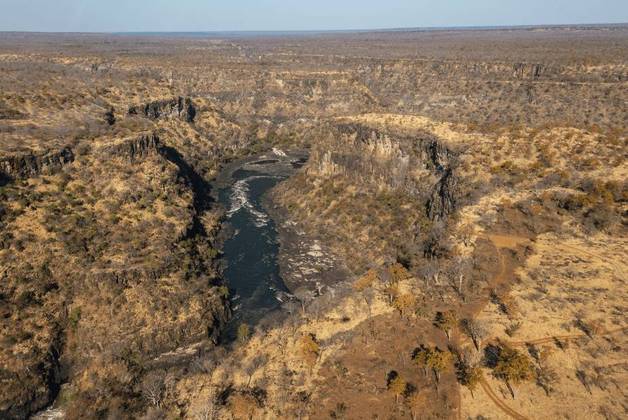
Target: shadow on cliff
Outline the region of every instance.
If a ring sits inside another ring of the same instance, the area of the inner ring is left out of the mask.
[[[193,222],[188,231],[186,236],[190,237],[199,235],[205,237],[208,235],[200,219],[199,215],[210,208],[214,200],[211,194],[211,186],[183,157],[175,148],[161,144],[160,150],[162,155],[168,160],[176,165],[179,169],[180,173],[191,187],[194,193],[193,204],[195,211]]]
[[[2,187],[6,185],[12,181],[12,178],[9,176],[0,172],[0,187]]]

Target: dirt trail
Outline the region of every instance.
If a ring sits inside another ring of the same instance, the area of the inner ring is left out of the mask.
[[[505,256],[501,250],[505,248],[508,249],[515,249],[521,244],[529,242],[529,238],[510,235],[484,235],[484,238],[489,240],[494,246],[499,265],[499,270],[489,282],[491,289],[504,283],[507,279],[508,275],[508,269]],[[526,417],[518,413],[507,405],[504,401],[499,398],[492,389],[486,380],[483,375],[480,382],[482,388],[489,398],[502,412],[511,417],[518,420],[527,420]],[[459,414],[458,418],[462,418],[462,399],[460,391],[459,393]],[[479,307],[478,312],[482,309]]]
[[[580,247],[563,243],[557,244],[558,248],[562,247],[572,251],[578,252],[587,255],[592,258],[602,262],[612,268],[620,279],[626,279],[626,275],[625,264],[618,265],[612,260],[605,256],[590,250]]]
[[[483,375],[480,380],[481,387],[485,391],[487,395],[493,402],[497,406],[506,414],[511,417],[518,420],[527,420],[527,418],[518,413],[507,405],[506,403],[497,396],[484,377]]]
[[[501,340],[501,342],[509,346],[514,347],[526,345],[532,345],[545,344],[554,342],[558,340],[566,341],[578,339],[584,337],[589,337],[584,333],[580,333],[578,334],[565,335],[557,336],[545,337],[531,340],[515,341],[505,341]],[[615,329],[609,330],[595,334],[595,336],[602,336],[614,334],[614,333],[623,331],[628,330],[628,326]],[[498,339],[493,339],[496,341]]]
[[[502,284],[506,280],[507,270],[506,261],[501,249],[505,248],[510,249],[515,249],[516,247],[529,241],[528,238],[506,235],[486,235],[485,238],[492,242],[495,248],[500,267],[498,272],[490,282],[494,285]],[[506,341],[495,338],[489,341],[496,343],[500,343],[514,347],[552,343],[558,340],[567,341],[588,337],[585,333],[545,337],[530,340],[516,341]],[[483,375],[480,382],[482,388],[492,402],[503,412],[514,419],[523,420],[528,419],[509,407],[502,399],[497,396]],[[593,252],[564,244],[559,246],[587,254],[591,257],[599,259],[611,265],[622,277],[624,273],[624,269],[609,262],[602,256]],[[628,327],[623,327],[596,334],[596,336],[609,335],[618,332],[627,330]],[[462,412],[462,407],[460,407],[460,416]]]
[[[530,241],[530,239],[526,237],[519,236],[513,235],[504,235],[488,234],[484,236],[494,244],[496,248],[506,248],[515,249],[519,245],[524,244]]]
[[[482,388],[494,404],[507,415],[515,419],[527,419],[526,417],[518,413],[507,405],[504,401],[497,396],[483,375],[480,382]],[[582,333],[580,334],[546,337],[537,339],[514,342],[508,342],[500,341],[504,344],[514,347],[535,344],[533,345],[551,343],[557,340],[571,340],[586,337],[586,334]],[[621,328],[613,329],[597,335],[597,336],[608,335],[618,332],[627,330],[628,327],[623,327]],[[501,342],[496,338],[490,341],[497,342]]]

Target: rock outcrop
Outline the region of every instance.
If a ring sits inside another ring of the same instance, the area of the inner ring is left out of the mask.
[[[428,217],[433,220],[442,219],[455,211],[457,200],[457,180],[454,174],[453,167],[454,155],[442,142],[436,139],[430,139],[422,143],[425,149],[429,162],[433,166],[438,179],[432,190],[430,197],[426,205],[426,209]]]
[[[432,193],[427,203],[426,208],[428,217],[433,220],[442,219],[455,211],[457,202],[456,198],[457,194],[457,181],[451,168],[444,170],[441,177],[433,188]]]
[[[104,115],[105,122],[109,125],[112,126],[114,125],[116,121],[115,112],[114,108],[112,106]]]
[[[368,152],[361,155],[374,155],[377,161],[388,160],[388,171],[382,180],[392,187],[405,185],[409,192],[421,189],[407,180],[408,166],[417,165],[424,166],[437,181],[433,184],[426,206],[426,214],[432,220],[442,219],[455,211],[457,200],[457,180],[454,173],[455,155],[440,139],[426,133],[411,137],[386,133],[369,127],[357,124],[342,124],[337,127],[342,136],[353,136],[358,145],[369,145]],[[335,161],[330,151],[320,162],[327,168],[332,168],[336,171],[342,170],[338,166],[347,167],[348,162]],[[371,160],[368,167],[362,168],[361,172],[374,174],[372,167],[373,163]],[[352,162],[349,166],[356,166]]]
[[[9,156],[0,158],[0,179],[24,179],[41,175],[49,175],[58,172],[64,165],[74,161],[74,155],[72,151],[68,146],[58,151],[49,151],[38,154],[33,153]]]
[[[104,148],[103,152],[109,156],[121,157],[132,162],[146,157],[152,154],[159,153],[161,146],[160,139],[156,133],[152,132],[153,133],[144,133],[137,137],[133,137],[125,139],[113,145]]]
[[[156,101],[141,105],[129,107],[128,115],[137,115],[154,120],[164,117],[178,117],[190,123],[194,122],[197,111],[191,98],[178,97],[178,98]]]

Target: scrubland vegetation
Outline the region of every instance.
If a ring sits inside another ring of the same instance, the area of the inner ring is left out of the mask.
[[[622,27],[420,33],[416,32],[225,39],[2,34],[0,46],[0,418],[24,418],[54,403],[68,418],[220,419],[279,418],[584,418],[625,418],[626,186],[626,96],[628,32]],[[307,149],[308,164],[270,193],[270,203],[306,237],[315,238],[343,265],[343,279],[315,290],[295,291],[298,307],[274,323],[240,324],[235,342],[220,342],[221,332],[230,315],[229,290],[220,275],[220,244],[224,209],[213,201],[211,182],[226,163],[271,149]]]

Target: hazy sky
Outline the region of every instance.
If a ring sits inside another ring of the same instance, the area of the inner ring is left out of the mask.
[[[473,26],[585,23],[622,23],[628,21],[628,0],[247,0],[0,0],[0,31],[74,31],[97,32],[146,31],[278,30],[361,29],[412,27]]]

